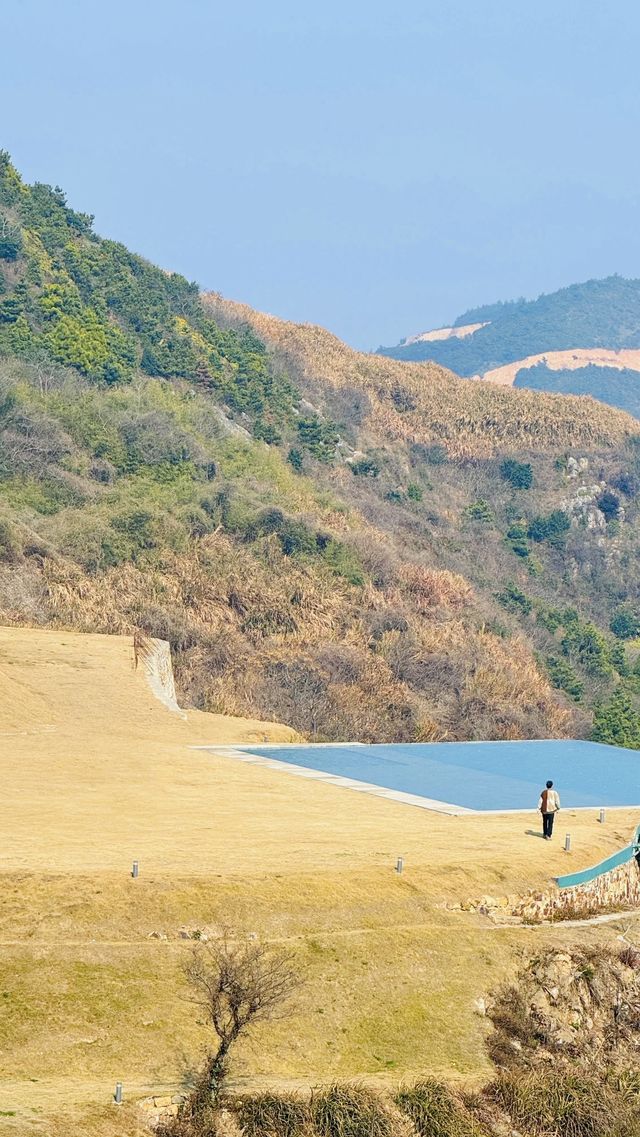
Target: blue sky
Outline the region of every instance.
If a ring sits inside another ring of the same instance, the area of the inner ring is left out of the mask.
[[[640,5],[628,0],[442,0],[400,0],[396,6],[376,0],[264,1],[114,0],[103,4],[66,0],[20,0],[4,10],[0,97],[4,120],[1,140],[27,179],[61,184],[72,205],[95,213],[97,230],[208,287],[281,316],[323,324],[356,346],[371,347],[447,322],[471,305],[548,291],[574,281],[616,272],[640,277],[640,87],[637,60],[640,44]]]

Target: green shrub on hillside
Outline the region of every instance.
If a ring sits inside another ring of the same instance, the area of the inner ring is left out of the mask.
[[[608,701],[597,705],[595,709],[591,739],[595,741],[636,749],[640,749],[640,714],[635,708],[628,692],[622,687],[618,687]]]
[[[565,511],[557,509],[546,515],[539,515],[533,518],[528,527],[528,535],[531,540],[540,543],[545,541],[556,547],[561,547],[566,534],[570,528],[570,519]]]
[[[523,463],[511,458],[504,460],[500,466],[500,475],[503,480],[507,481],[516,488],[523,489],[530,489],[533,483],[533,470],[530,463]]]
[[[616,494],[609,490],[605,490],[599,496],[596,501],[596,505],[604,515],[607,522],[613,522],[618,518],[620,510],[620,500]]]
[[[0,236],[0,260],[10,261],[8,262],[16,261],[21,250],[21,243],[18,239]]]
[[[493,524],[496,520],[493,512],[487,501],[483,499],[480,499],[471,503],[466,510],[466,516],[472,520],[488,524]]]
[[[553,686],[566,692],[578,703],[584,694],[584,684],[578,677],[575,671],[567,661],[561,658],[550,656],[546,660],[546,667],[549,678]]]
[[[626,607],[621,607],[616,610],[610,623],[610,629],[615,636],[622,640],[631,639],[640,636],[640,613],[633,609]]]
[[[632,670],[627,659],[625,648],[623,643],[615,643],[609,649],[609,655],[612,666],[619,675],[624,678],[628,677],[632,674]]]
[[[565,628],[565,634],[561,642],[563,652],[582,668],[587,675],[598,678],[607,678],[612,676],[613,670],[610,655],[610,650],[604,635],[593,623],[578,621]]]
[[[301,451],[297,448],[293,447],[288,451],[287,460],[292,467],[297,473],[302,472],[303,466],[303,457]]]
[[[513,552],[518,556],[522,558],[527,558],[530,554],[530,548],[527,540],[528,534],[527,524],[524,520],[520,520],[513,523],[508,529],[506,535],[506,541]]]
[[[349,463],[349,467],[354,475],[366,476],[373,478],[378,478],[380,471],[380,465],[372,458],[366,456]]]
[[[547,605],[539,601],[536,605],[536,622],[552,634],[560,628],[566,628],[579,622],[579,615],[576,609],[571,607],[561,608]]]
[[[509,582],[501,592],[496,594],[496,598],[501,605],[508,611],[525,616],[530,614],[533,608],[533,603],[519,587],[514,582]]]
[[[326,463],[332,461],[335,456],[339,435],[333,423],[322,421],[317,414],[298,419],[297,428],[299,440],[312,455],[320,461]]]

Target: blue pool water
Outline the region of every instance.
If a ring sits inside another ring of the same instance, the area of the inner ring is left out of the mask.
[[[545,740],[545,741],[325,746],[241,747],[250,753],[309,768],[477,810],[535,809],[544,783],[550,777],[560,794],[563,807],[640,806],[640,752],[590,742]]]

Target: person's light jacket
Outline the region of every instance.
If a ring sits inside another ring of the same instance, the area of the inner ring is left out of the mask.
[[[538,807],[539,811],[544,814],[553,813],[557,812],[560,808],[560,799],[558,794],[553,788],[549,789],[544,788],[539,800]]]

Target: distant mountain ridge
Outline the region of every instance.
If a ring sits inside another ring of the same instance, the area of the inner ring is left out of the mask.
[[[405,361],[430,361],[439,363],[466,378],[485,379],[505,385],[576,394],[588,394],[640,417],[640,280],[615,276],[573,285],[530,301],[522,299],[473,308],[457,317],[450,328],[412,335],[394,347],[380,347],[379,354]]]

